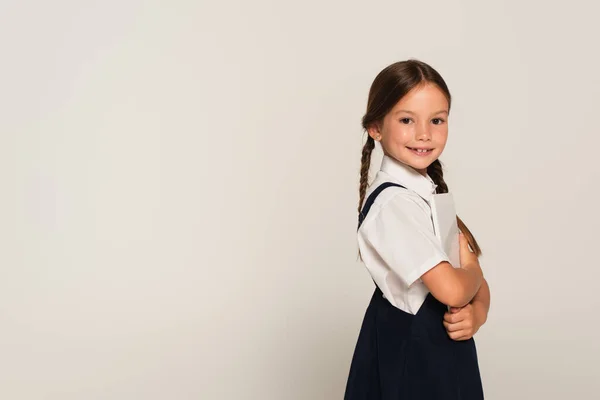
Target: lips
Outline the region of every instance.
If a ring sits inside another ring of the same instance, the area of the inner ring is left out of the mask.
[[[431,153],[433,150],[434,149],[426,148],[428,149],[422,148],[415,148],[407,147],[412,153],[417,155],[420,156],[425,156],[431,154]]]

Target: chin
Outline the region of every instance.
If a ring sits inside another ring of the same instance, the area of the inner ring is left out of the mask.
[[[437,151],[427,157],[419,157],[407,152],[400,152],[396,154],[392,155],[392,157],[404,164],[416,170],[421,171],[426,170],[432,163],[436,161],[439,155]]]
[[[434,159],[430,160],[419,160],[415,162],[406,163],[411,167],[416,170],[425,170],[436,160]]]

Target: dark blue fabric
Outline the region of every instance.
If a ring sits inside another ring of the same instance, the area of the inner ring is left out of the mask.
[[[443,317],[448,308],[429,293],[418,312],[414,315],[405,312],[393,306],[384,298],[380,289],[376,287],[366,311],[352,359],[344,399],[351,400],[479,400],[484,398],[475,343],[472,338],[466,341],[455,341],[449,338],[443,324]],[[367,200],[361,214],[359,227],[377,195],[387,187],[400,185],[387,183],[377,188]]]

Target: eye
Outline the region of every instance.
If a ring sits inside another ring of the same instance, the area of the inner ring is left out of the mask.
[[[403,118],[399,120],[401,122],[399,123],[405,124],[409,124],[411,120],[409,119],[411,118]]]
[[[436,125],[440,125],[444,123],[445,121],[443,119],[439,118],[436,118],[431,121]]]

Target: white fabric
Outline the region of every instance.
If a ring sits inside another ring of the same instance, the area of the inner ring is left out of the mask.
[[[358,231],[358,242],[364,264],[375,282],[392,305],[410,314],[416,314],[429,292],[427,288],[420,279],[423,274],[440,263],[449,260],[434,232],[429,202],[437,187],[429,176],[424,175],[388,156],[384,156],[380,170],[367,191],[365,199],[383,182],[395,182],[407,188],[388,187],[379,194]]]

